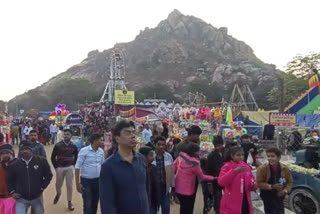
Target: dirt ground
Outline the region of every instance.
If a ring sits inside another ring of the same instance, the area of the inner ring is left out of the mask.
[[[70,213],[79,214],[83,213],[82,208],[82,198],[80,194],[76,191],[75,185],[74,184],[73,197],[73,201],[75,209],[73,212],[68,211],[67,206],[66,191],[65,182],[64,184],[62,194],[58,203],[59,204],[53,205],[53,199],[55,195],[55,172],[53,167],[52,171],[54,175],[52,180],[50,184],[46,190],[44,192],[44,199],[45,213],[48,214],[55,214]],[[203,203],[202,199],[203,200],[202,196],[201,189],[199,189],[197,196],[196,204],[195,205],[194,214],[202,214]],[[51,163],[50,159],[53,147],[52,145],[48,145],[50,146],[45,146],[45,148],[48,158],[50,165]],[[179,212],[179,205],[173,204],[171,207],[171,211],[170,213],[174,214],[178,214]],[[213,210],[211,214],[215,213],[213,212]],[[100,210],[97,212],[100,213]]]

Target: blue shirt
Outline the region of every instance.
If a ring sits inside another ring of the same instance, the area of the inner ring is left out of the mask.
[[[38,141],[34,142],[33,142],[31,146],[32,148],[32,154],[35,156],[40,156],[46,158],[47,158],[46,155],[46,153],[43,145]],[[18,153],[18,157],[21,157],[20,152]]]
[[[78,158],[76,163],[75,168],[81,170],[81,177],[88,179],[99,178],[101,169],[101,166],[104,160],[104,152],[100,147],[97,151],[93,150],[92,146],[90,145],[81,149],[78,155]]]
[[[150,143],[151,142],[152,132],[149,128],[149,130],[145,129],[144,129],[142,133],[142,136],[144,144]]]
[[[100,176],[100,194],[101,214],[149,214],[149,205],[147,193],[146,176],[146,167],[145,158],[140,154],[135,152],[132,164],[124,160],[117,151],[112,156],[103,163]]]

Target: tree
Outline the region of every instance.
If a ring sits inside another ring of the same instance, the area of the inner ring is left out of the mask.
[[[0,100],[0,111],[5,111],[6,102],[5,102],[2,100]]]
[[[87,102],[91,102],[96,99],[97,94],[95,88],[92,83],[85,79],[77,78],[79,79],[69,79],[63,80],[57,84],[52,87],[49,91],[50,102],[52,107],[56,106],[56,104],[61,103],[66,104],[68,110],[77,110],[78,108],[78,104],[81,104]]]
[[[302,55],[298,55],[292,59],[293,60],[289,62],[286,67],[286,72],[298,76],[296,77],[308,78],[308,76],[310,76],[312,68],[313,69],[319,69],[320,67],[320,53],[311,53],[304,56]]]
[[[8,105],[9,113],[14,114],[14,115],[19,114],[19,110],[22,109],[26,112],[30,109],[35,109],[41,111],[46,111],[50,109],[50,105],[49,98],[41,91],[37,88],[36,89],[32,89],[28,91],[22,95],[16,97],[8,102]]]
[[[283,103],[284,107],[288,106],[290,104],[308,89],[308,84],[306,80],[304,78],[300,77],[296,77],[296,76],[292,74],[282,73],[279,78],[282,78],[284,82],[284,94]],[[267,99],[270,103],[271,108],[278,109],[279,107],[279,100],[280,96],[278,84],[271,89],[268,93]]]

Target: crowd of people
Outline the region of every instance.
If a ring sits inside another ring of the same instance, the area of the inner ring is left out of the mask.
[[[35,130],[38,134],[38,140],[41,144],[45,145],[54,144],[59,140],[61,140],[62,135],[60,132],[60,137],[58,140],[58,134],[61,129],[55,122],[56,121],[42,120],[30,120],[32,119],[18,120],[18,119],[11,122],[10,127],[10,137],[11,139],[9,143],[13,145],[17,145],[20,143],[25,140],[29,140],[30,136],[30,131]]]
[[[61,195],[62,184],[66,179],[67,197],[67,206],[70,211],[76,210],[72,202],[73,194],[73,182],[75,181],[76,190],[83,196],[83,214],[96,214],[100,200],[101,214],[152,214],[157,213],[161,210],[162,214],[170,214],[170,205],[173,201],[180,205],[180,214],[193,214],[198,187],[201,183],[204,199],[203,213],[208,214],[213,208],[216,214],[253,214],[253,208],[250,195],[252,191],[260,190],[266,214],[284,214],[284,207],[283,202],[285,195],[291,191],[292,179],[288,168],[280,163],[281,153],[277,148],[271,148],[266,151],[268,163],[258,166],[256,179],[253,175],[251,166],[247,161],[249,154],[254,154],[255,148],[250,145],[250,140],[246,135],[240,144],[228,145],[220,135],[214,138],[214,150],[210,152],[208,156],[200,157],[200,136],[203,132],[199,126],[192,126],[186,129],[188,136],[182,141],[178,139],[173,139],[173,145],[168,147],[168,133],[163,129],[161,134],[154,136],[149,126],[145,125],[142,135],[144,145],[135,150],[137,145],[136,128],[133,122],[124,120],[117,123],[112,130],[113,152],[105,154],[103,141],[105,136],[99,133],[91,133],[88,147],[83,147],[79,153],[77,147],[71,142],[72,130],[68,129],[62,129],[63,139],[55,142],[50,159],[55,171],[56,179],[55,184],[56,194],[53,200],[54,205],[58,203]],[[14,154],[14,145],[6,144],[0,146],[0,199],[6,199],[5,208],[8,213],[27,214],[30,207],[33,214],[41,214],[45,212],[43,193],[50,184],[53,176],[44,146],[39,140],[41,136],[39,130],[32,128],[21,141],[18,154]],[[59,131],[49,127],[50,132]],[[32,126],[26,124],[25,129]]]

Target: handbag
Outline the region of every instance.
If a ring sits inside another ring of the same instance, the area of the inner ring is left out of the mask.
[[[251,153],[250,151],[247,159],[247,164],[252,165],[253,165],[254,161]]]

